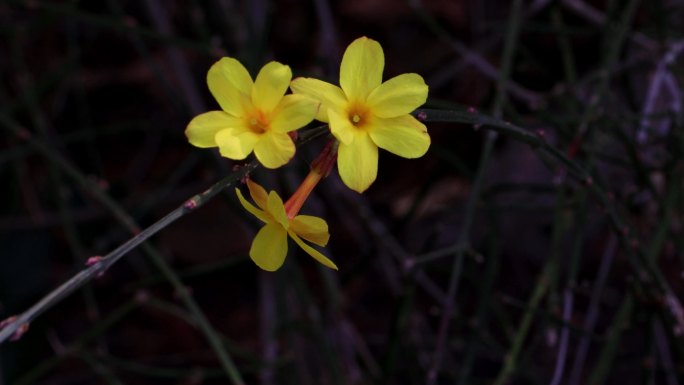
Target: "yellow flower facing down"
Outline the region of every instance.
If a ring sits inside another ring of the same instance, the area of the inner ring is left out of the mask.
[[[319,262],[327,267],[337,270],[337,266],[321,253],[303,241],[303,239],[320,246],[325,246],[329,239],[328,225],[322,218],[305,215],[296,215],[297,208],[290,213],[286,212],[285,205],[279,195],[274,190],[267,193],[263,187],[248,179],[247,184],[252,198],[256,204],[256,207],[245,199],[240,190],[236,188],[236,193],[240,202],[244,208],[266,224],[259,231],[254,239],[249,252],[251,259],[261,268],[267,271],[274,271],[280,268],[284,262],[288,249],[288,235],[307,253]],[[305,188],[307,194],[311,191]]]
[[[295,146],[288,133],[304,126],[313,120],[317,112],[320,103],[303,95],[285,95],[292,76],[290,67],[277,62],[270,62],[261,69],[254,81],[241,63],[233,58],[224,57],[213,65],[208,72],[207,79],[208,87],[222,109],[221,111],[212,111],[198,115],[189,123],[185,132],[190,143],[198,147],[205,148],[218,147],[222,156],[237,160],[243,160],[253,151],[260,162],[267,168],[276,168],[285,164],[294,156]]]
[[[418,158],[425,154],[430,144],[430,139],[425,126],[409,114],[414,110],[426,102],[428,91],[428,87],[420,75],[413,73],[399,75],[383,83],[384,55],[382,48],[377,41],[362,36],[350,44],[343,57],[340,70],[340,87],[312,78],[298,78],[293,80],[290,87],[295,94],[307,95],[322,102],[316,119],[328,123],[332,133],[340,143],[338,157],[338,170],[341,178],[346,185],[357,192],[362,192],[370,186],[377,177],[378,148],[382,148],[390,152],[405,158]]]

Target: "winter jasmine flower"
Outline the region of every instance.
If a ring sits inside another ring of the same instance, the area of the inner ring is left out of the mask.
[[[428,87],[420,75],[413,73],[399,75],[383,83],[384,55],[382,48],[377,41],[362,36],[350,44],[343,57],[340,70],[340,87],[312,78],[297,78],[292,81],[291,88],[295,94],[309,96],[322,102],[316,119],[329,123],[332,134],[339,140],[338,169],[341,178],[346,185],[357,192],[363,192],[373,183],[377,176],[378,148],[382,148],[390,152],[405,158],[417,158],[425,154],[430,144],[430,139],[425,126],[409,114],[427,100]]]
[[[319,103],[303,95],[285,95],[292,76],[290,67],[277,62],[270,62],[261,69],[254,81],[241,63],[235,59],[226,57],[221,59],[210,68],[207,77],[208,87],[220,106],[222,110],[206,112],[197,116],[189,123],[185,132],[190,143],[198,147],[205,148],[218,147],[222,156],[237,160],[243,160],[253,151],[258,159],[266,168],[276,168],[285,164],[294,156],[295,146],[288,133],[304,126],[313,120],[318,111]]]

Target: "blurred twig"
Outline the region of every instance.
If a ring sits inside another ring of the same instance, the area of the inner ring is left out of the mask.
[[[461,42],[451,37],[447,31],[438,23],[430,13],[425,10],[420,1],[410,1],[419,17],[423,20],[427,27],[443,42],[455,52],[460,55],[477,70],[492,80],[500,82],[503,76],[504,69],[498,69],[487,61],[481,54],[469,48]],[[505,90],[517,98],[523,101],[532,108],[537,108],[543,104],[543,100],[542,96],[535,92],[527,89],[510,79],[507,79],[503,82]]]
[[[598,319],[600,303],[608,274],[611,268],[616,250],[617,242],[617,236],[611,235],[605,247],[591,294],[589,305],[582,329],[587,333],[593,333]],[[589,351],[591,341],[588,334],[582,336],[576,350],[572,368],[568,377],[568,385],[574,385],[579,384],[584,365]]]
[[[603,26],[606,24],[607,18],[603,13],[592,6],[581,0],[562,0],[561,4],[575,13],[596,25]],[[649,49],[653,49],[656,47],[656,43],[649,37],[639,32],[635,32],[630,35],[630,39],[642,46]]]
[[[555,147],[547,142],[542,135],[536,134],[504,121],[483,115],[476,112],[420,109],[416,111],[416,116],[425,121],[453,122],[470,124],[479,127],[487,127],[529,145],[554,159],[581,182],[585,184],[587,188],[597,199],[599,204],[604,207],[611,224],[631,262],[636,270],[645,272],[649,277],[646,283],[656,291],[650,293],[663,300],[667,298],[676,298],[667,282],[660,271],[646,257],[643,251],[639,247],[635,248],[631,237],[630,228],[619,213],[614,201],[599,184],[594,182],[592,175],[576,162],[569,158]]]
[[[461,246],[455,254],[442,316],[440,322],[434,355],[427,376],[427,384],[436,384],[438,374],[441,368],[445,349],[448,339],[448,333],[451,323],[451,319],[454,308],[453,304],[455,300],[461,273],[465,251],[470,243],[471,229],[474,221],[476,208],[482,189],[483,182],[487,173],[490,159],[498,134],[494,132],[488,132],[484,143],[479,165],[467,204],[463,226],[456,245]],[[516,0],[511,4],[510,13],[501,65],[501,70],[498,76],[497,92],[494,102],[493,113],[496,118],[500,118],[506,99],[506,94],[517,44],[522,12],[522,0]]]
[[[504,359],[504,363],[495,380],[493,385],[502,385],[508,382],[511,376],[517,368],[519,357],[521,353],[535,314],[532,310],[536,309],[547,290],[551,279],[551,276],[555,274],[556,265],[555,261],[551,260],[546,264],[544,269],[538,279],[537,284],[527,304],[528,311],[524,314],[519,326],[511,347]]]
[[[652,124],[652,115],[659,99],[667,92],[671,99],[670,106],[673,111],[677,112],[681,110],[681,105],[682,97],[680,87],[678,87],[676,78],[674,77],[669,68],[684,50],[684,41],[678,41],[670,46],[667,52],[658,62],[651,78],[647,94],[642,109],[642,118],[640,126],[637,132],[637,142],[643,144],[647,141],[650,128]],[[656,132],[659,136],[666,134],[669,118],[662,122]]]
[[[212,54],[212,48],[208,45],[180,37],[168,36],[138,25],[136,21],[132,19],[128,19],[123,23],[119,20],[89,12],[71,5],[58,2],[34,0],[7,0],[11,4],[21,6],[31,10],[43,12],[58,15],[62,17],[69,17],[81,22],[122,32],[132,33],[141,37],[162,42],[168,44],[191,49],[208,54]]]
[[[34,367],[34,369],[16,381],[14,385],[26,385],[34,383],[47,372],[52,369],[72,353],[81,349],[104,332],[120,322],[133,311],[138,308],[139,303],[136,299],[132,299],[125,302],[109,312],[107,315],[97,322],[90,328],[82,333],[77,339],[64,348],[62,354],[53,356]]]

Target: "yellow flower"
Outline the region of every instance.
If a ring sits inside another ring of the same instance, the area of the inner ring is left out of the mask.
[[[274,271],[280,268],[284,262],[288,248],[287,236],[289,235],[304,251],[325,266],[337,270],[337,266],[333,262],[318,251],[304,242],[302,238],[319,246],[325,246],[329,240],[328,225],[322,218],[305,215],[296,215],[300,205],[286,213],[286,205],[275,191],[268,192],[261,186],[248,179],[247,184],[252,198],[258,207],[254,206],[245,199],[240,190],[236,188],[236,193],[240,202],[244,208],[263,222],[265,226],[260,229],[252,243],[249,254],[253,261],[261,268],[267,271]],[[306,183],[304,190],[300,189],[292,196],[294,198],[302,194],[308,195],[315,184]]]
[[[346,185],[357,192],[362,192],[368,188],[377,177],[378,147],[405,158],[416,158],[425,154],[430,144],[430,138],[424,125],[409,114],[427,100],[428,88],[421,76],[414,73],[401,74],[383,83],[384,53],[379,43],[366,37],[361,37],[350,44],[343,57],[340,70],[340,87],[313,78],[297,78],[292,81],[291,88],[295,94],[308,95],[322,102],[316,119],[329,123],[332,134],[339,140],[338,169],[341,178]]]
[[[288,133],[304,126],[313,120],[316,115],[319,106],[318,102],[302,95],[285,95],[292,76],[290,67],[277,62],[270,62],[262,68],[254,81],[241,63],[235,59],[226,57],[221,59],[210,68],[207,77],[208,87],[223,111],[212,111],[198,115],[189,123],[185,133],[192,145],[203,148],[218,147],[222,156],[237,160],[243,160],[253,151],[260,162],[267,168],[276,168],[285,164],[294,156],[295,146]]]

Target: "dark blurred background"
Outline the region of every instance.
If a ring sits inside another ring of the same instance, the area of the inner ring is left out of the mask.
[[[362,196],[343,187],[335,171],[317,187],[301,213],[323,216],[330,224],[331,240],[325,251],[341,271],[328,271],[291,244],[285,267],[273,274],[260,271],[246,255],[258,225],[237,203],[233,188],[167,228],[95,280],[41,315],[19,341],[0,344],[0,384],[224,384],[238,381],[225,370],[228,355],[246,384],[681,384],[684,380],[684,343],[682,211],[684,207],[682,112],[683,2],[674,0],[636,1],[552,0],[517,1],[417,0],[259,0],[1,1],[0,13],[0,320],[22,312],[79,270],[90,256],[104,255],[196,193],[201,192],[242,164],[187,144],[183,130],[194,115],[219,108],[206,88],[206,70],[222,56],[236,57],[254,74],[270,59],[290,65],[295,76],[314,76],[337,84],[340,59],[348,43],[363,35],[379,40],[385,50],[385,79],[408,71],[422,74],[431,89],[426,107],[479,112],[520,126],[536,134],[593,178],[580,180],[548,152],[477,124],[427,123],[433,143],[426,157],[411,161],[381,152],[378,181]],[[293,163],[276,171],[258,169],[251,177],[286,197],[294,191],[326,139],[319,139],[299,148]],[[217,334],[207,334],[201,320],[206,318]]]

